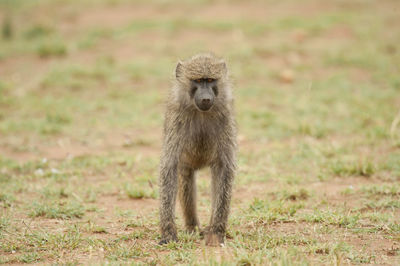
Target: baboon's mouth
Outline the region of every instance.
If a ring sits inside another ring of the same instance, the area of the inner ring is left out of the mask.
[[[198,110],[204,112],[209,111],[212,107],[214,105],[199,105],[195,104]]]

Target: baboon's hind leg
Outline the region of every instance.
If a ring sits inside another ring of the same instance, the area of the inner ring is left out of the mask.
[[[206,245],[215,246],[223,244],[226,232],[226,229],[230,206],[231,197],[233,180],[233,164],[225,163],[226,164],[219,163],[211,167],[212,173],[212,212],[210,221],[210,225],[204,233],[206,242]]]
[[[186,229],[190,232],[195,232],[197,226],[199,228],[199,221],[197,216],[196,199],[196,185],[194,171],[192,168],[184,166],[179,168],[179,192],[178,192],[180,203],[182,210],[184,218],[185,224]]]

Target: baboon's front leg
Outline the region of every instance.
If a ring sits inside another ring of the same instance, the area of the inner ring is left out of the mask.
[[[164,157],[160,170],[160,218],[161,240],[158,244],[165,244],[171,241],[177,241],[177,232],[175,222],[175,206],[177,190],[177,182],[178,178],[177,173],[177,162],[172,158]]]
[[[212,176],[212,212],[211,216],[210,225],[208,229],[205,233],[205,237],[206,245],[215,246],[223,244],[225,236],[228,217],[229,213],[231,197],[232,188],[234,175],[234,165],[229,163],[219,163],[211,166]]]
[[[196,209],[196,184],[195,180],[194,171],[191,167],[181,166],[179,168],[179,189],[178,193],[183,214],[185,222],[186,229],[190,232],[194,232],[199,225]]]

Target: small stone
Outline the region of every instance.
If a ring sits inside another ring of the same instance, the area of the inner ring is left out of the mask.
[[[294,80],[294,72],[290,69],[286,69],[282,70],[279,74],[279,79],[283,82],[288,83],[292,83]]]
[[[55,168],[51,168],[51,173],[54,174],[58,174],[61,172],[59,170]]]
[[[43,176],[44,174],[44,172],[42,168],[37,168],[39,169],[35,170],[34,174],[37,176]]]

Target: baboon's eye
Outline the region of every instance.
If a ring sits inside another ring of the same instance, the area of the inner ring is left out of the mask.
[[[196,79],[195,82],[200,83],[202,80],[203,79]]]
[[[210,78],[208,78],[207,81],[208,82],[210,83],[214,81],[214,79]]]

